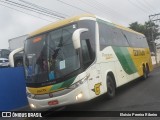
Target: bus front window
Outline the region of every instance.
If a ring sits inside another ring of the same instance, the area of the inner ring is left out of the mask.
[[[50,73],[49,74],[49,79],[51,80],[55,80],[53,79],[59,78],[73,72],[79,68],[80,68],[79,56],[73,46],[72,37],[72,35],[76,28],[76,24],[74,24],[52,31],[49,35],[49,45],[48,43],[49,49],[49,69]]]
[[[74,49],[72,39],[72,35],[74,31],[75,31],[77,27],[76,24],[72,24],[52,31],[48,33],[45,35],[40,35],[36,37],[26,40],[25,45],[25,64],[26,78],[28,83],[41,83],[49,81],[54,81],[54,83],[58,82],[61,78],[71,73],[80,68],[80,61],[78,52]]]
[[[47,61],[47,53],[46,55],[47,51],[46,40],[46,35],[42,35],[38,36],[35,36],[37,37],[29,38],[30,39],[26,40],[25,45],[25,60],[24,58],[26,78],[27,82],[31,83],[34,82],[43,82],[43,81],[48,79],[47,73],[48,69],[46,68],[48,68]]]

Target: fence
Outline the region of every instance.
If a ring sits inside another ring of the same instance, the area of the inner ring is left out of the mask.
[[[18,67],[16,68],[0,68],[0,111],[8,111],[18,109],[27,105],[28,105],[28,102],[26,96],[25,80],[24,75],[24,69],[22,67]]]

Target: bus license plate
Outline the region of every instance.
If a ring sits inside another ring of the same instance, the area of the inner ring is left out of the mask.
[[[48,105],[55,105],[59,103],[58,100],[52,100],[54,101],[50,101],[49,100]]]

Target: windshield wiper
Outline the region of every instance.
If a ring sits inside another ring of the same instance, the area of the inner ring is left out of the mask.
[[[59,43],[57,47],[58,47],[58,48],[54,50],[54,54],[52,56],[53,59],[56,59],[60,50],[61,50],[61,48],[63,45],[63,29],[62,31]]]

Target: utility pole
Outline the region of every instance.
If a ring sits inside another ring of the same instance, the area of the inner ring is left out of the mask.
[[[156,21],[160,21],[160,17],[159,19],[160,15],[160,13],[152,15],[149,15],[150,26],[151,30],[151,42],[153,43],[153,47],[155,55],[156,65],[158,63],[157,58],[157,50],[154,37],[153,33],[154,33],[155,28],[153,28],[152,23],[154,23]]]

